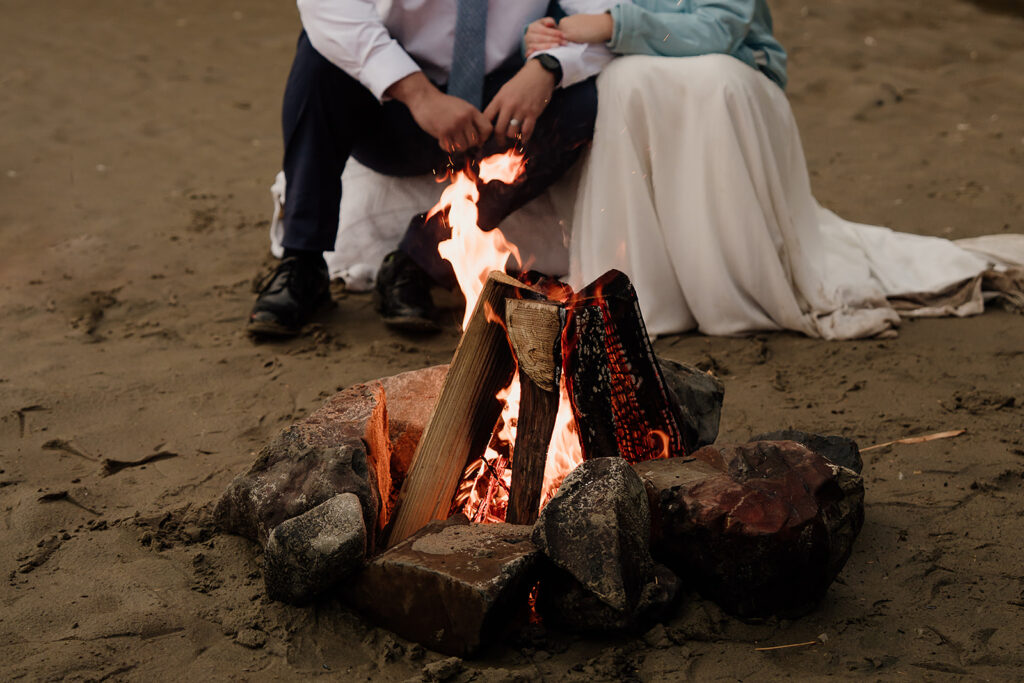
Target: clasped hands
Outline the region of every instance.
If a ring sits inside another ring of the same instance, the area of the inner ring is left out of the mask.
[[[539,51],[545,50],[570,43],[606,43],[613,38],[614,22],[610,13],[599,14],[577,14],[564,17],[559,23],[552,18],[546,17],[532,22],[528,27],[524,37],[524,42],[527,58]]]
[[[483,112],[464,100],[441,92],[420,71],[398,81],[388,89],[387,94],[406,104],[418,125],[437,140],[442,150],[449,153],[464,152],[483,145],[493,135],[502,146],[509,138],[523,142],[529,140],[536,126],[537,121],[549,102],[555,86],[554,76],[534,60],[529,60],[498,92]]]

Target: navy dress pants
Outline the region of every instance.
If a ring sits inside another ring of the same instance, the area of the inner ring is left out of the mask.
[[[283,247],[309,251],[334,251],[342,189],[340,176],[350,155],[380,174],[406,176],[459,169],[488,154],[503,151],[493,138],[469,157],[444,153],[435,139],[419,128],[405,104],[392,100],[381,103],[362,84],[318,54],[303,31],[299,38],[296,54],[288,80],[283,104],[284,168],[286,179]],[[543,192],[577,160],[585,144],[592,138],[597,102],[594,78],[569,87],[556,89],[529,142],[521,148],[527,158],[526,173],[512,186],[494,182],[480,185],[479,224],[487,230],[496,227],[507,215]],[[440,218],[427,222],[413,220],[399,248],[415,260],[439,285],[454,286],[450,265],[436,254],[437,244],[448,237],[448,227]],[[486,104],[521,65],[519,61],[486,76],[484,98]]]

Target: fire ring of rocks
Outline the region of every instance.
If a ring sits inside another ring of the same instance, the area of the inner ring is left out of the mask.
[[[747,445],[715,445],[724,391],[714,376],[653,354],[629,280],[614,270],[578,294],[551,282],[524,283],[500,274],[490,275],[451,364],[410,372],[351,387],[335,395],[316,413],[283,431],[227,489],[215,509],[219,526],[263,545],[265,585],[271,598],[299,604],[338,594],[368,619],[438,652],[467,657],[533,618],[581,633],[645,629],[670,616],[684,593],[696,591],[738,617],[797,616],[814,607],[847,561],[864,516],[860,456],[853,441],[790,431],[763,435]]]

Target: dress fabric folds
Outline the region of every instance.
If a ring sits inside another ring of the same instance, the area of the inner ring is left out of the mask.
[[[579,287],[615,267],[632,278],[650,334],[665,334],[694,330],[713,335],[734,335],[763,330],[791,330],[826,339],[846,339],[887,334],[899,324],[900,315],[971,315],[982,310],[981,275],[992,270],[1024,264],[1024,235],[1006,235],[955,242],[848,222],[819,206],[813,197],[797,126],[784,92],[764,75],[731,56],[717,54],[682,58],[632,56],[614,60],[599,77],[599,108],[595,138],[578,186],[570,249],[570,284]],[[969,291],[965,298],[948,296],[959,285]]]

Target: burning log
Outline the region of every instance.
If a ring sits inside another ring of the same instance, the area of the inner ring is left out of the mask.
[[[661,457],[686,455],[678,404],[671,398],[648,337],[633,287],[624,273],[612,270],[576,294],[567,305],[567,319],[563,342],[565,376],[585,459],[608,456],[620,456],[633,463]]]
[[[390,547],[407,538],[432,520],[447,518],[458,483],[466,465],[472,456],[483,452],[500,412],[500,406],[494,395],[512,378],[515,365],[503,325],[492,324],[493,320],[504,321],[506,299],[515,297],[536,299],[544,296],[520,282],[500,272],[491,272],[454,356],[436,407],[418,445],[411,469],[399,494],[398,505],[388,543]]]
[[[549,302],[514,300],[507,300],[506,305],[506,323],[510,342],[518,363],[521,392],[517,437],[513,453],[510,492],[506,521],[513,524],[531,524],[536,521],[539,511],[547,453],[558,410],[559,346],[562,328],[560,306]]]

